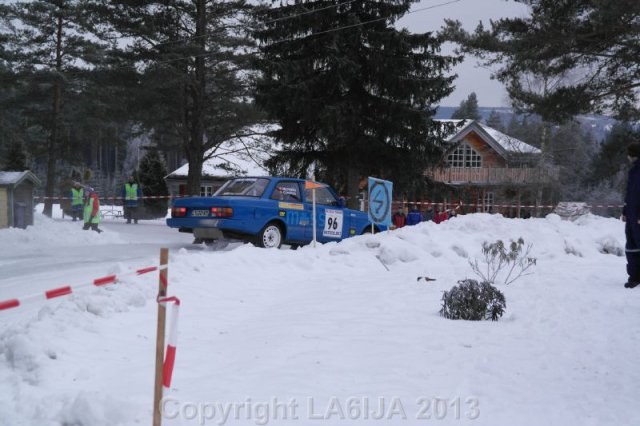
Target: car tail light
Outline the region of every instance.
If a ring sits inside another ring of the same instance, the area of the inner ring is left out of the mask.
[[[211,209],[211,213],[212,217],[232,217],[233,213],[233,209],[228,207],[212,207]]]
[[[171,210],[171,216],[174,217],[185,217],[186,215],[187,209],[184,207],[173,207]]]

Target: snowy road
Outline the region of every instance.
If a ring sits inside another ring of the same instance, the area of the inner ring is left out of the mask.
[[[74,283],[106,274],[105,265],[119,265],[137,267],[157,263],[160,247],[168,247],[171,251],[184,247],[201,251],[205,246],[191,246],[192,236],[169,228],[161,220],[153,221],[142,221],[137,225],[128,225],[122,220],[108,220],[102,222],[100,226],[105,232],[99,235],[89,231],[82,235],[85,244],[65,244],[63,235],[52,235],[45,245],[33,244],[4,245],[0,236],[0,246],[2,250],[0,257],[0,299],[23,296],[61,285]],[[65,226],[69,233],[78,234],[82,226],[67,219],[56,218],[52,221]],[[44,227],[38,232],[47,232]]]

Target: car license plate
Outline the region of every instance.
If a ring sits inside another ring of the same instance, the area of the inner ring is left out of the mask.
[[[205,217],[209,216],[209,210],[193,210],[191,215],[197,217]]]

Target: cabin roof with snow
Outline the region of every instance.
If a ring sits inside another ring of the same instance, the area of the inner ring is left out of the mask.
[[[491,148],[503,157],[508,158],[512,154],[537,155],[541,154],[541,150],[518,139],[505,134],[476,120],[436,120],[442,122],[452,123],[459,126],[456,132],[447,138],[447,141],[455,143],[462,141],[469,133],[474,132],[478,134]]]

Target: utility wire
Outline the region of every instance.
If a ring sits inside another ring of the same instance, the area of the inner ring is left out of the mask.
[[[294,41],[300,41],[319,35],[358,27],[389,19],[386,17],[383,17],[357,23],[334,28],[309,34],[303,37],[294,38],[279,40],[268,44],[270,45]],[[217,52],[211,52],[194,55],[192,55],[161,61],[154,61],[153,65],[161,65],[191,59],[205,57],[217,54]],[[461,1],[463,0],[451,0],[449,1],[409,11],[402,16],[404,16],[450,5]],[[121,69],[126,69],[133,68],[130,66],[117,66],[108,68],[104,71],[113,71]],[[314,11],[309,11],[302,14],[285,17],[281,19],[288,19],[305,14],[311,13]],[[78,70],[77,73],[81,73],[92,72],[88,69],[86,70]],[[74,74],[72,72],[65,73],[63,75],[67,77]],[[347,4],[347,2],[338,4],[339,5]],[[352,0],[349,2],[353,2],[358,0]],[[330,6],[335,8],[335,5]],[[73,80],[73,78],[68,79]]]

